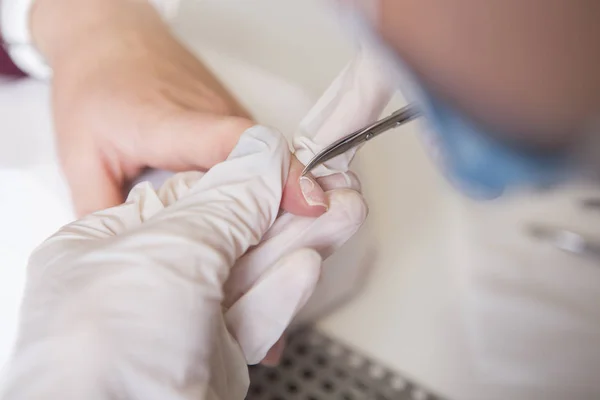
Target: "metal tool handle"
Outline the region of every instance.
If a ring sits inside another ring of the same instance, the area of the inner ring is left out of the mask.
[[[420,116],[420,114],[414,106],[409,105],[401,109],[384,118],[379,120],[372,124],[338,140],[329,145],[313,158],[306,166],[302,174],[304,175],[309,172],[318,165],[346,152],[347,151],[368,141],[384,132],[402,125]]]
[[[366,133],[361,143],[365,142],[389,130],[400,126],[418,117],[420,114],[415,107],[409,105],[376,122],[370,126],[359,131]]]

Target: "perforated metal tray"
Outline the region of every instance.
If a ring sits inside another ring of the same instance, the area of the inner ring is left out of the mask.
[[[365,357],[360,354],[313,329],[303,328],[290,335],[280,366],[273,368],[254,366],[250,368],[250,376],[251,384],[246,400],[443,400],[441,398],[374,361]]]

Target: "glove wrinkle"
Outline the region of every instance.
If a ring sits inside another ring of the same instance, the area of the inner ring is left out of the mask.
[[[28,281],[23,304],[19,338],[0,397],[4,400],[23,399],[108,400],[123,395],[131,399],[189,400],[198,398],[243,399],[248,387],[247,367],[240,346],[226,329],[222,307],[223,284],[233,263],[261,238],[276,216],[289,163],[290,154],[280,133],[263,127],[255,127],[245,133],[229,159],[203,175],[177,174],[157,192],[145,183],[137,186],[123,205],[90,215],[62,229],[39,248],[30,260]]]
[[[272,274],[271,267],[286,254],[302,249],[313,249],[324,259],[338,249],[359,229],[367,215],[367,207],[360,193],[360,183],[354,174],[348,172],[356,150],[352,150],[319,166],[312,172],[318,182],[329,188],[330,209],[318,218],[301,217],[282,212],[259,243],[236,262],[224,287],[225,294],[224,305],[229,308],[226,317],[232,317],[228,326],[240,344],[249,363],[257,362],[256,356],[267,354],[261,349],[268,349],[276,342],[283,331],[275,328],[268,330],[256,325],[257,315],[261,310],[270,310],[270,304],[255,292],[265,291],[273,299],[278,299],[278,292],[263,284],[262,276]],[[293,146],[296,157],[305,164],[319,151],[342,136],[361,128],[375,121],[391,98],[392,93],[382,71],[384,67],[379,59],[363,48],[356,58],[345,68],[303,120],[293,139]],[[283,317],[294,316],[305,303],[304,299],[281,299],[280,303],[287,304],[286,311],[272,311],[282,313],[282,321],[292,321]],[[301,274],[303,265],[295,266],[295,274]],[[295,282],[298,278],[293,278],[290,270],[290,281]]]

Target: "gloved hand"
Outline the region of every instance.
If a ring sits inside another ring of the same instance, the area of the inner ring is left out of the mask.
[[[270,266],[283,255],[306,247],[314,249],[325,259],[347,242],[358,230],[367,216],[367,207],[360,193],[360,183],[358,177],[349,169],[356,148],[317,167],[313,172],[318,182],[305,180],[305,184],[318,185],[326,192],[329,208],[324,215],[314,218],[282,213],[260,243],[237,262],[225,287],[225,305],[230,306],[235,303],[229,314],[232,321],[246,313],[244,302],[256,295],[250,289],[272,273]],[[355,57],[339,75],[302,121],[293,141],[296,157],[305,164],[323,148],[343,136],[375,121],[389,101],[392,94],[381,59],[366,48],[361,48]],[[240,340],[249,363],[255,363],[265,356],[263,352],[257,352]],[[279,341],[277,346],[267,355],[266,364],[277,363],[283,348],[283,341]]]
[[[204,174],[196,172],[175,175],[157,193],[147,184],[140,184],[131,192],[125,204],[90,215],[63,228],[35,251],[30,260],[18,342],[3,387],[2,399],[175,399],[244,399],[248,384],[247,368],[241,349],[264,354],[281,334],[295,313],[309,297],[318,279],[321,258],[317,252],[306,248],[278,253],[277,260],[255,260],[270,271],[250,287],[248,292],[224,314],[222,286],[235,262],[252,246],[256,246],[278,216],[282,192],[288,172],[290,156],[285,139],[275,131],[262,127],[255,127],[246,131],[227,160]]]

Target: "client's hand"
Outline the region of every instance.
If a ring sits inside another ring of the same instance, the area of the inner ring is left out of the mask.
[[[227,157],[244,131],[255,124],[247,113],[207,68],[176,40],[160,17],[147,1],[98,0],[37,0],[32,17],[33,31],[36,43],[54,70],[52,86],[54,119],[58,140],[59,156],[72,192],[75,207],[79,216],[123,202],[129,183],[148,167],[173,171],[206,170]],[[302,194],[298,180],[303,166],[292,157],[289,183],[284,192],[282,208],[295,214],[317,216],[325,211],[323,191],[315,184],[309,206]],[[63,14],[69,16],[67,25]]]

